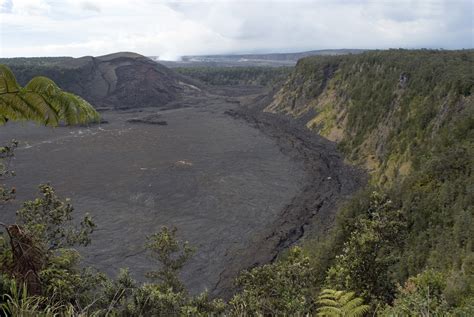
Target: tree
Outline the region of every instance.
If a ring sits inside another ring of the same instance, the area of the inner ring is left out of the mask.
[[[188,244],[177,239],[176,234],[177,228],[162,227],[161,231],[148,237],[146,247],[151,254],[152,258],[156,260],[159,267],[156,271],[148,272],[147,276],[152,279],[154,283],[146,283],[139,285],[131,278],[127,270],[122,270],[116,280],[106,282],[102,298],[98,303],[99,309],[95,311],[106,315],[119,316],[208,316],[221,315],[226,307],[221,299],[210,299],[208,293],[204,292],[196,296],[190,296],[183,284],[179,279],[179,273],[194,251]]]
[[[70,125],[86,123],[99,120],[99,115],[89,103],[80,97],[62,90],[51,80],[45,77],[38,76],[33,78],[24,88],[20,86],[12,72],[7,66],[0,64],[0,124],[4,124],[8,121],[26,120],[35,121],[46,125],[55,126],[62,122]]]
[[[303,316],[311,313],[314,307],[315,283],[314,269],[310,263],[310,259],[305,255],[300,247],[293,247],[289,252],[287,257],[274,263],[253,268],[252,270],[243,272],[237,279],[237,284],[241,289],[232,299],[229,303],[231,307],[231,315],[240,316]]]
[[[61,200],[56,194],[54,188],[47,184],[39,185],[41,197],[31,201],[24,202],[23,207],[17,213],[20,224],[38,240],[40,241],[43,249],[47,252],[77,245],[87,246],[90,242],[89,236],[92,232],[95,226],[90,216],[86,214],[82,221],[80,227],[72,226],[72,216],[74,209],[68,198]]]
[[[9,144],[4,146],[0,146],[0,181],[6,179],[15,175],[14,171],[10,167],[11,160],[14,155],[14,151],[18,145],[17,141],[13,140]],[[15,198],[15,188],[8,188],[0,184],[0,202],[6,202]]]
[[[318,316],[339,317],[355,317],[362,316],[367,313],[370,307],[369,305],[363,305],[363,298],[355,297],[355,292],[350,292],[340,291],[329,289],[323,290],[318,298],[317,303],[321,305],[318,309]]]
[[[186,263],[194,253],[194,249],[189,246],[187,242],[182,243],[176,239],[176,228],[163,227],[161,231],[148,237],[148,242],[146,246],[150,252],[152,258],[157,260],[162,267],[158,270],[147,273],[147,277],[162,282],[164,286],[171,289],[175,292],[181,292],[186,289],[180,280],[178,274]]]
[[[55,297],[58,302],[66,302],[70,299],[79,297],[87,294],[87,289],[102,278],[86,271],[81,272],[78,266],[79,256],[76,250],[70,248],[77,245],[87,245],[90,241],[89,237],[95,226],[90,217],[86,214],[79,225],[75,225],[72,218],[73,209],[68,199],[62,200],[56,196],[54,189],[48,185],[40,185],[40,192],[43,196],[31,201],[27,201],[17,213],[17,224],[6,225],[0,223],[6,229],[7,239],[0,233],[0,273],[5,275],[16,281],[18,285],[25,286],[29,293],[33,295],[43,295],[50,298]]]
[[[383,316],[420,316],[424,317],[435,316],[445,316],[449,314],[448,305],[443,294],[446,284],[445,278],[442,273],[431,270],[427,270],[415,277],[411,277],[405,282],[404,287],[399,286],[393,305],[387,307],[382,313]]]
[[[345,289],[350,289],[355,291],[373,304],[378,300],[385,302],[392,300],[395,287],[391,272],[391,266],[399,260],[394,254],[401,246],[403,242],[405,223],[403,214],[388,197],[374,191],[371,196],[368,210],[355,221],[355,228],[345,243],[341,254],[336,257],[334,265],[328,270],[327,285],[332,288]]]

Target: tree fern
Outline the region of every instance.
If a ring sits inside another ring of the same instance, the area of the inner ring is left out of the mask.
[[[340,291],[329,289],[323,290],[318,298],[317,303],[320,307],[318,309],[318,316],[339,317],[359,317],[364,315],[369,310],[369,306],[363,304],[363,299],[356,297],[354,292],[350,292]]]
[[[15,121],[22,120],[30,120],[39,122],[46,125],[55,126],[62,122],[70,125],[87,123],[99,120],[99,115],[89,103],[80,97],[62,90],[51,80],[45,77],[38,76],[32,79],[25,87],[21,87],[17,82],[15,77],[8,67],[0,64],[0,124],[3,124],[9,120]]]

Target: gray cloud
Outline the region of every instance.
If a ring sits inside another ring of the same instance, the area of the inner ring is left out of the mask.
[[[386,48],[397,47],[412,48],[427,47],[452,49],[473,47],[473,2],[469,0],[383,0],[338,0],[334,1],[312,0],[209,0],[205,1],[199,0],[97,0],[93,1],[57,0],[0,0],[0,17],[2,24],[0,31],[0,56],[7,56],[70,55],[74,56],[103,54],[115,51],[136,51],[143,54],[176,58],[181,55],[229,53],[292,51],[331,48]]]

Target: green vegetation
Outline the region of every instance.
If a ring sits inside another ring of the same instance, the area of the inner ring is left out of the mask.
[[[367,163],[368,156],[372,156],[373,165],[368,166],[377,172],[374,181],[383,182],[394,178],[403,164],[416,159],[421,152],[429,152],[433,142],[439,142],[443,138],[450,138],[451,129],[462,129],[456,134],[462,134],[464,139],[469,137],[464,134],[469,128],[469,120],[463,117],[472,117],[472,92],[474,79],[472,69],[474,59],[472,50],[458,51],[436,51],[422,50],[418,51],[390,50],[343,56],[311,57],[300,60],[295,69],[269,108],[278,112],[287,112],[299,116],[311,110],[316,110],[319,114],[313,119],[317,123],[311,127],[327,136],[336,128],[343,130],[343,135],[337,139],[341,148],[354,163]]]
[[[7,66],[0,64],[0,125],[4,124],[8,121],[21,121],[25,120],[34,121],[45,125],[56,126],[62,122],[69,125],[96,122],[99,120],[99,115],[93,107],[93,106],[78,96],[61,90],[53,81],[45,77],[33,77],[25,87],[21,87],[17,82],[16,78]],[[14,149],[18,146],[18,142],[12,140],[11,144],[0,147],[0,180],[13,176],[14,172],[9,167],[10,160],[13,156]],[[15,192],[15,188],[8,188],[0,184],[0,202],[6,202],[14,198]]]
[[[0,64],[0,125],[8,121],[25,120],[36,121],[46,125],[55,126],[62,122],[69,124],[78,124],[87,123],[93,121],[98,121],[99,115],[89,103],[78,96],[61,90],[53,81],[45,77],[36,77],[30,80],[26,87],[21,87],[17,82],[16,78],[8,67]]]
[[[330,289],[324,289],[319,297],[317,302],[322,305],[318,310],[318,316],[340,316],[355,317],[362,316],[369,310],[369,306],[363,304],[363,299],[356,297],[354,292],[350,292],[338,291]]]
[[[211,85],[250,85],[265,86],[274,84],[284,80],[291,71],[293,67],[179,67],[173,69],[176,71],[184,75],[197,79]]]
[[[14,155],[14,151],[18,145],[17,141],[13,140],[7,145],[0,147],[0,181],[14,176],[15,172],[11,169],[10,164],[12,159]],[[10,200],[14,199],[15,195],[15,188],[8,188],[0,184],[0,202],[7,202]]]
[[[5,314],[17,316],[246,316],[303,316],[316,313],[318,308],[323,317],[331,304],[324,294],[317,298],[314,270],[307,255],[298,247],[293,248],[282,261],[256,268],[243,273],[237,280],[238,291],[227,303],[221,299],[211,299],[206,292],[193,296],[188,293],[179,278],[179,272],[193,253],[188,244],[177,239],[176,230],[165,227],[159,232],[149,237],[146,247],[152,259],[156,259],[156,269],[146,274],[151,282],[139,284],[131,278],[127,270],[123,269],[114,280],[89,268],[81,268],[79,254],[73,247],[77,245],[87,245],[95,226],[91,218],[86,215],[77,226],[73,220],[73,208],[68,199],[63,200],[56,196],[54,189],[48,185],[40,185],[40,198],[25,203],[17,213],[17,224],[5,225],[6,235],[0,235],[0,306]],[[341,311],[343,315],[333,314],[327,316],[358,316],[367,309],[360,298],[354,298],[354,293],[335,292],[335,308]]]
[[[349,56],[327,57],[312,57],[301,60],[268,109],[300,116],[313,109],[317,111],[316,117],[310,121],[314,130],[338,141],[341,149],[355,163],[368,167],[372,176],[370,184],[341,209],[330,236],[310,238],[304,245],[318,271],[318,283],[333,288],[354,291],[372,305],[372,310],[381,315],[384,305],[394,305],[384,311],[389,315],[407,315],[409,310],[415,310],[412,315],[445,315],[472,310],[474,299],[473,269],[474,245],[474,198],[472,185],[474,181],[474,104],[472,95],[474,83],[474,51],[418,51],[392,50]],[[436,283],[437,293],[427,291],[425,284]]]
[[[24,67],[39,67],[41,66],[50,67],[69,61],[71,61],[75,58],[71,57],[18,57],[16,58],[0,58],[0,64],[4,64],[9,66],[10,68],[19,66]]]
[[[41,315],[156,316],[205,316],[209,315],[242,316],[360,316],[364,315],[393,316],[474,316],[474,173],[474,106],[472,93],[474,84],[474,51],[417,51],[391,50],[350,56],[312,57],[301,60],[268,109],[300,116],[315,109],[316,115],[310,122],[311,128],[337,141],[341,149],[352,162],[369,168],[372,176],[369,185],[349,200],[340,210],[333,228],[319,236],[309,237],[298,247],[293,247],[277,261],[243,272],[236,280],[236,292],[230,300],[211,299],[208,294],[189,295],[179,278],[179,272],[192,254],[192,248],[177,239],[176,229],[165,228],[149,238],[146,246],[156,262],[156,269],[149,273],[150,282],[138,285],[124,269],[115,280],[79,265],[79,256],[73,246],[87,243],[95,224],[87,217],[79,224],[70,221],[73,210],[69,203],[58,198],[50,186],[42,185],[40,198],[26,203],[18,213],[18,224],[5,225],[6,231],[0,242],[2,308],[8,314]],[[1,149],[2,175],[9,175],[8,161],[15,143]],[[14,191],[4,191],[3,203],[14,198]],[[209,82],[218,77],[209,72]],[[244,77],[226,75],[230,79]]]
[[[7,236],[0,236],[0,288],[2,293],[1,304],[5,313],[17,316],[35,316],[39,315],[52,316],[56,314],[68,316],[87,315],[137,316],[150,315],[164,316],[185,315],[198,315],[204,310],[220,311],[223,305],[221,301],[210,301],[205,293],[193,298],[188,295],[178,277],[178,272],[190,255],[190,249],[176,240],[175,230],[164,229],[160,232],[150,237],[147,247],[152,257],[157,259],[157,271],[150,272],[149,277],[158,282],[139,285],[129,277],[128,271],[123,270],[115,280],[107,279],[103,274],[79,266],[79,255],[73,247],[77,245],[86,245],[95,226],[90,217],[85,216],[79,225],[72,224],[72,215],[73,209],[68,200],[61,200],[49,185],[41,185],[40,190],[40,197],[32,201],[25,202],[23,208],[17,212],[17,224],[5,225]]]
[[[83,288],[76,288],[76,281],[81,278],[86,286],[84,275],[75,270],[69,269],[78,261],[78,253],[70,247],[77,245],[86,245],[89,241],[88,236],[92,231],[94,225],[87,215],[78,228],[71,225],[71,214],[73,210],[69,203],[60,201],[50,186],[42,185],[40,189],[42,197],[27,203],[17,213],[20,225],[16,224],[8,225],[1,223],[0,224],[6,230],[0,234],[0,288],[2,296],[0,307],[5,315],[24,316],[55,316],[60,310],[62,303],[80,299],[86,294]],[[8,67],[0,64],[0,124],[4,124],[8,121],[23,120],[35,121],[42,124],[55,126],[60,123],[71,124],[87,123],[99,120],[99,115],[90,104],[79,97],[63,91],[50,79],[43,77],[35,77],[24,87],[19,86],[14,75]],[[9,144],[0,148],[0,180],[14,176],[9,163],[19,142],[13,141]],[[6,203],[15,198],[15,188],[10,188],[0,185],[0,203]],[[47,299],[51,296],[55,296],[54,304],[50,304]],[[5,232],[9,238],[3,237]]]
[[[315,296],[315,283],[313,269],[310,263],[310,259],[305,255],[299,247],[292,248],[287,257],[276,263],[272,264],[264,265],[242,273],[237,279],[237,285],[241,290],[233,298],[230,302],[232,315],[240,316],[250,315],[265,316],[295,316],[299,315],[302,316],[314,312],[315,306],[314,300]]]

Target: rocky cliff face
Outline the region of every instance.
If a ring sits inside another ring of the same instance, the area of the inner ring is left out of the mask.
[[[59,59],[53,63],[28,65],[10,65],[21,84],[24,84],[34,76],[43,75],[51,78],[63,89],[76,93],[98,107],[128,108],[145,107],[160,107],[179,98],[181,93],[185,90],[198,90],[187,79],[164,66],[138,54],[122,52],[98,57],[65,58]]]
[[[349,56],[315,57],[305,58],[299,61],[294,71],[266,108],[267,112],[278,112],[305,119],[307,127],[338,143],[351,161],[364,165],[373,172],[375,181],[379,183],[384,183],[400,175],[409,173],[415,157],[424,153],[429,153],[429,147],[439,140],[452,129],[461,125],[461,121],[468,117],[473,117],[474,104],[472,95],[474,78],[472,67],[474,63],[474,50],[454,51],[419,51],[389,50]]]

